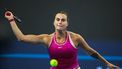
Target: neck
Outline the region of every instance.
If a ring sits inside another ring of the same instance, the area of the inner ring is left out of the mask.
[[[56,38],[65,38],[67,34],[67,31],[65,30],[56,30]]]

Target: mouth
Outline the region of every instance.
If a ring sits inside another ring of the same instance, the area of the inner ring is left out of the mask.
[[[56,25],[59,27],[63,27],[63,25]]]

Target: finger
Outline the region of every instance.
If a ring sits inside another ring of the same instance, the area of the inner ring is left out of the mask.
[[[117,65],[116,69],[120,69]]]
[[[114,67],[110,67],[110,69],[114,69]]]
[[[8,11],[5,12],[5,17],[12,17],[10,16],[14,17],[13,16],[12,12]]]
[[[8,10],[5,14],[7,16],[11,16],[11,14]]]

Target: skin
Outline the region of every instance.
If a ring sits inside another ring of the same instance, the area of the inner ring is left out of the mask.
[[[51,41],[52,36],[53,38],[53,33],[51,34],[46,34],[34,35],[32,34],[24,35],[18,27],[15,21],[14,20],[10,22],[10,23],[12,30],[19,41],[34,43],[36,44],[37,43],[41,43],[45,44],[46,48],[47,46],[48,48]],[[97,52],[87,44],[87,43],[81,35],[71,32],[69,32],[72,40],[75,46],[77,47],[78,45],[82,48],[90,55],[94,54],[96,58],[105,64],[111,69],[115,69],[112,67],[116,67],[116,69],[119,69],[119,67],[114,65],[110,63],[106,60]],[[67,34],[67,30],[68,24],[67,15],[66,15],[62,13],[57,13],[54,20],[54,24],[56,36],[56,40],[58,43],[62,43],[64,42],[66,38],[65,38]],[[5,19],[6,18],[9,20],[14,19],[13,16],[12,12],[8,11],[5,12]],[[6,15],[8,13],[12,14],[10,16]]]

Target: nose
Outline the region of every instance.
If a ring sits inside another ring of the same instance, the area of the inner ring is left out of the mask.
[[[62,24],[61,20],[59,23],[60,24]]]
[[[59,24],[62,24],[62,20],[59,20]]]

